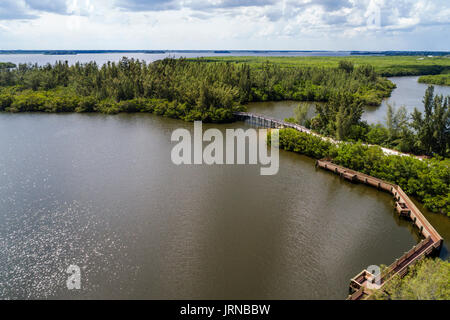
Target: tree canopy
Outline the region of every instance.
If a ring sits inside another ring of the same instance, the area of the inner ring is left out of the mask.
[[[360,66],[356,68],[330,68],[308,67],[282,68],[274,63],[267,62],[256,68],[251,68],[248,64],[167,58],[148,64],[138,60],[124,58],[117,63],[110,62],[100,67],[94,62],[69,66],[67,62],[58,62],[53,65],[48,64],[44,66],[21,64],[15,68],[1,68],[0,73],[0,110],[13,112],[28,111],[67,112],[87,112],[92,111],[112,113],[155,110],[156,104],[160,106],[158,114],[182,119],[188,121],[196,120],[211,121],[227,121],[232,119],[232,111],[239,110],[241,105],[251,101],[286,100],[328,101],[341,92],[347,92],[348,99],[356,99],[366,104],[379,104],[383,98],[389,95],[393,87],[392,83],[385,79],[378,77],[371,66]],[[138,108],[130,108],[122,101],[129,101]],[[141,105],[149,103],[154,107],[148,108]]]
[[[379,290],[373,294],[373,298],[379,300],[450,300],[450,262],[438,259],[423,259],[410,268],[408,274],[403,278],[396,276],[384,285],[383,290]]]

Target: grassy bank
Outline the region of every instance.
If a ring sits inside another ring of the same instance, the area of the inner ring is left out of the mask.
[[[359,66],[369,64],[373,66],[376,72],[383,76],[408,76],[431,75],[439,74],[450,69],[450,57],[435,57],[413,56],[357,56],[335,57],[257,57],[249,56],[247,57],[221,57],[201,58],[206,61],[246,63],[254,67],[261,67],[263,63],[268,61],[276,64],[282,67],[288,68],[297,67],[312,67],[337,68],[340,61],[351,61],[356,67]]]

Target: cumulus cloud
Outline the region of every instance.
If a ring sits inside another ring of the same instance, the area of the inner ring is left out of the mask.
[[[338,27],[346,28],[358,26],[363,28],[375,8],[379,9],[379,27],[389,29],[408,30],[417,26],[445,25],[450,24],[450,5],[447,0],[400,0],[394,1],[380,0],[242,0],[116,0],[107,7],[111,10],[118,8],[121,12],[140,13],[138,12],[184,11],[186,16],[204,20],[227,16],[236,18],[244,16],[254,18],[259,18],[272,23],[284,22],[285,27],[303,21],[314,21],[317,25],[310,28],[324,28],[329,27],[331,31]],[[2,0],[0,7],[0,20],[27,19],[36,19],[44,12],[63,14],[87,15],[93,10],[74,10],[73,7],[82,7],[82,2],[89,3],[89,0]]]
[[[172,0],[174,1],[168,0],[153,0],[149,1],[143,0],[118,0],[114,3],[121,9],[139,12],[137,11],[154,11],[171,10],[175,10],[180,9],[180,5],[178,1]]]
[[[45,13],[50,13],[62,15],[87,15],[91,11],[93,6],[90,0],[0,0],[0,20],[33,20],[38,18]]]
[[[336,11],[340,10],[344,8],[353,7],[354,5],[351,1],[347,0],[312,0],[300,1],[290,0],[292,1],[288,1],[288,4],[293,7],[305,7],[318,6],[322,7],[325,11]]]
[[[0,4],[0,20],[4,20],[27,19],[34,19],[38,18],[38,16],[29,12],[23,1],[11,0],[3,0]]]
[[[150,1],[142,0],[116,0],[116,5],[123,10],[138,11],[152,11],[175,10],[186,8],[201,11],[208,11],[216,9],[228,9],[246,7],[257,7],[277,4],[275,0],[187,0],[183,1],[179,0],[154,0]]]
[[[443,46],[448,46],[445,36],[450,32],[450,2],[446,0],[245,0],[70,0],[0,0],[0,18],[17,36],[10,39],[18,39],[21,31],[25,40],[27,32],[44,33],[42,25],[56,26],[54,33],[58,32],[57,22],[66,24],[68,14],[80,20],[79,29],[85,29],[84,38],[90,38],[94,44],[106,38],[108,34],[120,34],[129,41],[135,41],[131,47],[145,46],[146,39],[153,39],[150,46],[143,49],[153,48],[155,43],[162,46],[156,39],[163,41],[165,48],[182,48],[184,40],[190,46],[213,48],[216,41],[227,50],[235,46],[252,49],[260,47],[266,50],[268,45],[277,46],[276,49],[289,48],[313,49],[321,46],[338,47],[342,49],[347,44],[360,47],[364,37],[370,46],[385,45],[390,41],[394,47],[403,42],[405,46],[412,42],[425,44],[426,34],[429,30],[442,39]],[[17,26],[11,26],[15,19],[19,21]],[[414,40],[417,35],[421,35],[421,40]],[[41,29],[32,26],[41,25]]]
[[[67,2],[64,0],[26,0],[26,5],[32,9],[45,12],[49,12],[61,14],[66,14],[67,10]]]
[[[221,9],[239,8],[246,7],[262,7],[276,4],[276,0],[225,0],[215,1],[202,0],[198,1],[189,1],[183,2],[183,6],[192,9],[200,10]]]

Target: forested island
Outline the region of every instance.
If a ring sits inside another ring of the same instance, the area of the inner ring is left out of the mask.
[[[318,138],[288,129],[280,130],[281,147],[317,158],[330,157],[343,166],[366,173],[400,185],[407,193],[417,198],[430,210],[450,215],[450,173],[449,169],[450,139],[450,124],[449,97],[435,96],[431,86],[424,96],[424,114],[416,110],[411,116],[403,109],[389,108],[387,126],[367,124],[360,119],[367,105],[380,105],[382,99],[389,96],[395,85],[383,77],[388,75],[437,74],[450,67],[449,59],[441,58],[423,61],[413,57],[359,57],[337,58],[312,57],[304,58],[244,57],[227,57],[200,59],[174,59],[168,58],[148,64],[142,61],[124,58],[118,63],[111,62],[101,66],[94,63],[69,65],[65,62],[42,66],[34,65],[0,65],[0,111],[13,112],[98,112],[112,114],[123,112],[146,112],[187,121],[201,120],[205,122],[229,122],[234,120],[233,112],[244,110],[247,102],[289,100],[324,102],[316,105],[316,116],[311,119],[291,119],[303,124],[321,134],[349,142],[338,146],[325,142]],[[436,157],[423,161],[410,157],[386,156],[378,147],[369,147],[363,143],[379,144],[402,151]]]
[[[264,63],[261,67],[253,68],[249,65],[223,62],[211,63],[205,60],[165,59],[149,64],[135,60],[125,58],[118,63],[109,63],[100,67],[95,63],[70,65],[62,62],[41,67],[36,65],[20,65],[16,68],[3,68],[0,77],[2,100],[1,108],[6,111],[85,112],[95,111],[109,113],[145,111],[159,114],[188,121],[199,120],[213,122],[232,121],[232,111],[237,110],[245,103],[252,101],[284,100],[289,99],[301,101],[328,101],[344,91],[346,99],[362,105],[378,105],[384,97],[389,96],[394,86],[391,82],[377,75],[372,66],[364,65],[355,68],[350,64],[343,63],[339,68],[307,67],[286,68],[270,62]]]

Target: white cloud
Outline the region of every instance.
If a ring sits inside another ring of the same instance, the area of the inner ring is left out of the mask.
[[[450,3],[446,0],[400,0],[396,1],[380,0],[284,0],[280,1],[266,0],[154,0],[150,1],[140,0],[61,0],[57,1],[39,0],[3,0],[0,4],[0,22],[6,29],[0,27],[0,39],[3,49],[19,48],[28,49],[54,48],[59,49],[267,49],[380,50],[396,49],[409,50],[450,50],[446,36],[450,31]],[[373,9],[379,9],[379,24],[367,24]]]

